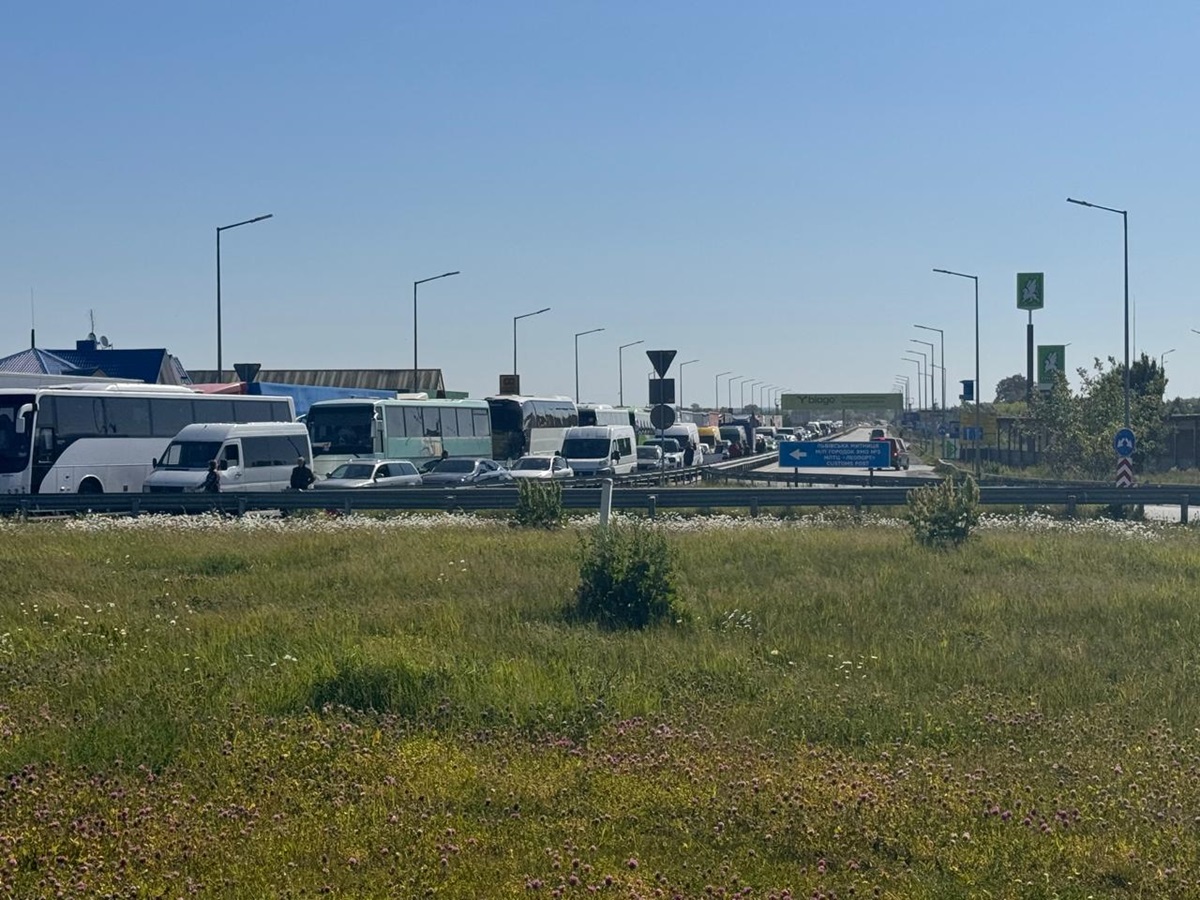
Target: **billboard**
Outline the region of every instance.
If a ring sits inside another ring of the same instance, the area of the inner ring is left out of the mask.
[[[848,394],[826,393],[784,393],[781,397],[781,408],[786,411],[813,410],[824,409],[833,411],[842,410],[873,411],[892,410],[901,411],[904,407],[904,398],[902,393],[887,393],[869,394],[852,393]]]

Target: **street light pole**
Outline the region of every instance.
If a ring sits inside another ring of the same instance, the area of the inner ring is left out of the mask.
[[[272,218],[274,214],[267,214],[247,220],[216,228],[216,319],[217,341],[217,365],[218,383],[223,382],[222,331],[221,261],[221,232]]]
[[[413,285],[413,348],[414,352],[413,361],[413,377],[412,390],[415,392],[419,390],[418,371],[418,328],[417,305],[417,289],[420,284],[461,274],[457,270],[415,281]]]
[[[579,376],[578,339],[581,336],[601,332],[606,330],[602,327],[574,334],[574,341],[575,382],[575,398],[577,405],[580,401]]]
[[[980,400],[981,396],[980,373],[979,309],[978,276],[941,269],[933,269],[935,273],[971,279],[974,283],[975,311],[975,383],[974,387],[975,403],[975,427],[978,438],[975,453],[975,471],[977,482],[981,477],[981,453],[982,433]]]
[[[933,342],[924,341],[917,339],[910,339],[910,341],[929,347],[929,364],[927,368],[929,376],[929,405],[931,409],[936,409],[936,392],[934,380],[935,371],[937,367],[936,362],[935,346]]]
[[[640,340],[619,346],[619,406],[624,407],[623,396],[623,350],[629,347],[638,345],[644,343],[644,340]]]
[[[1129,289],[1128,234],[1128,211],[1104,206],[1067,197],[1067,202],[1078,205],[1110,212],[1121,215],[1123,222],[1124,250],[1124,427],[1130,429],[1130,312]]]
[[[533,312],[515,316],[513,319],[513,374],[515,378],[518,374],[517,367],[517,322],[522,319],[542,314],[549,311],[551,307],[546,307]]]
[[[748,380],[741,383],[740,388],[741,391],[740,400],[742,412],[745,413],[745,388],[749,385],[752,389],[757,385],[763,383],[759,380]],[[753,391],[750,399],[753,401]]]
[[[905,410],[908,410],[910,406],[909,393],[909,378],[906,376],[898,376],[894,386],[902,388],[904,395],[904,404]]]
[[[1160,370],[1163,370],[1165,366],[1165,360],[1166,356],[1173,352],[1175,352],[1176,348],[1172,348],[1163,352],[1160,356]]]
[[[746,376],[734,376],[727,381],[727,395],[729,414],[733,416],[732,395],[732,386],[735,381],[740,381],[748,377]]]
[[[714,379],[714,412],[719,412],[719,379],[724,376],[731,374],[731,370],[726,372],[718,373]]]
[[[683,393],[683,369],[686,365],[695,363],[700,361],[698,358],[685,361],[678,365],[679,381],[679,393],[678,406],[681,414],[684,408]]]
[[[924,394],[925,383],[927,364],[924,353],[921,351],[910,350],[909,353],[918,355],[922,358],[917,358],[914,356],[906,356],[902,357],[903,360],[910,361],[917,363],[918,383],[918,411],[925,409],[927,398]]]
[[[947,406],[946,379],[946,371],[944,353],[944,330],[924,325],[914,325],[916,328],[935,332],[939,333],[940,346],[941,376],[941,392],[943,419],[945,418],[945,411]]]

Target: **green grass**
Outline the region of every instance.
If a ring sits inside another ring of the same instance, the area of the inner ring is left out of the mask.
[[[850,521],[829,527],[681,531],[674,535],[687,620],[640,633],[611,633],[569,623],[562,613],[577,579],[579,535],[503,528],[324,529],[297,522],[282,529],[84,529],[32,524],[0,532],[0,896],[199,895],[397,897],[593,896],[702,896],[751,888],[753,896],[969,897],[1200,896],[1200,550],[1188,529],[1120,533],[987,531],[960,553],[920,552],[901,529],[858,527]]]

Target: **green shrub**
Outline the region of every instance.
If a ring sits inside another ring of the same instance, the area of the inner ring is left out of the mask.
[[[944,479],[935,485],[915,489],[909,492],[905,518],[911,527],[915,538],[922,546],[937,549],[957,547],[968,539],[980,516],[978,485],[968,476],[961,484],[952,479]]]
[[[614,522],[607,527],[597,527],[582,539],[579,585],[576,589],[574,613],[578,618],[612,629],[640,629],[665,621],[678,620],[683,614],[676,584],[675,554],[662,533],[643,522]]]
[[[521,527],[542,528],[555,528],[561,525],[564,517],[561,484],[554,481],[543,481],[531,479],[521,479],[518,483],[518,501],[513,517],[514,524]]]

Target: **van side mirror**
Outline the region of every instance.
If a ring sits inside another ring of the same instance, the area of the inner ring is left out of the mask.
[[[152,468],[157,468],[159,465],[159,459],[153,456],[152,461]]]
[[[23,404],[17,411],[14,423],[14,429],[16,434],[24,434],[26,431],[26,417],[32,413],[34,409],[33,404]]]

